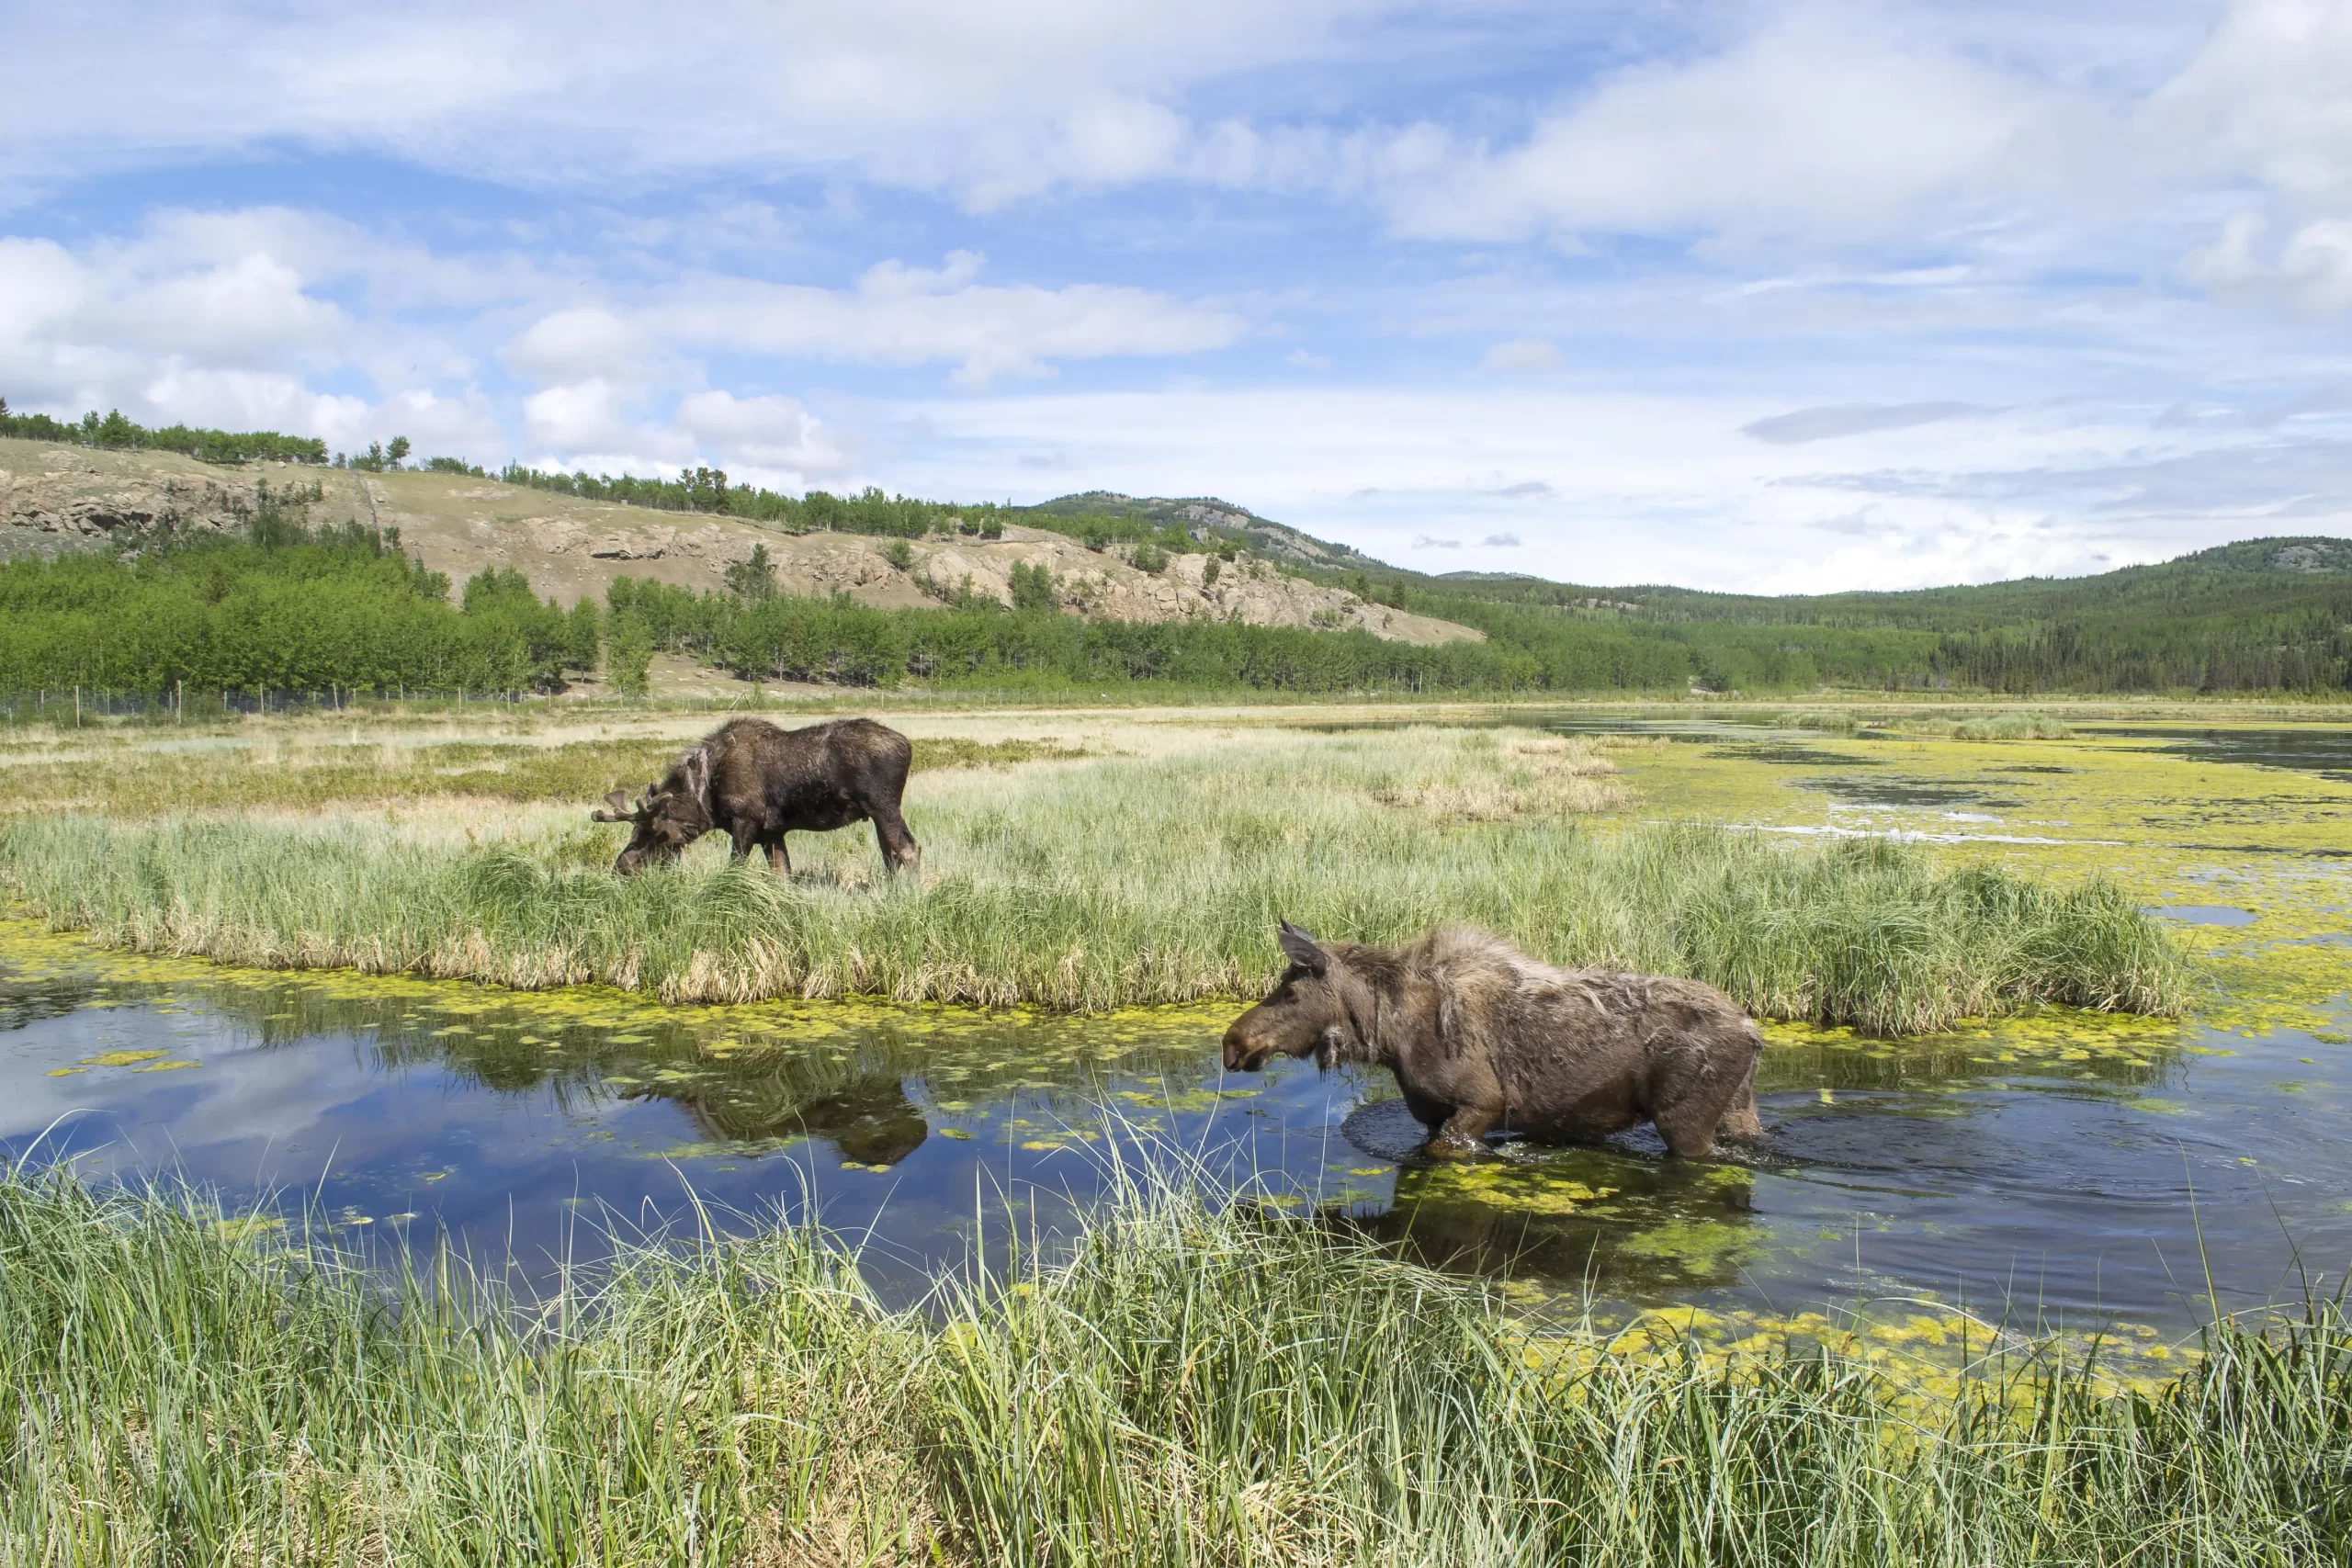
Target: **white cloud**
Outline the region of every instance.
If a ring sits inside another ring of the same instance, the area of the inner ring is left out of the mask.
[[[847,469],[851,459],[829,430],[793,398],[776,395],[738,399],[722,389],[691,395],[679,402],[673,423],[699,445],[736,469],[775,476],[760,482],[794,491],[805,488],[810,476],[838,474]]]
[[[881,365],[955,364],[955,383],[978,389],[1000,376],[1044,375],[1055,362],[1134,355],[1186,355],[1227,346],[1241,338],[1247,322],[1232,310],[1182,301],[1143,288],[1077,284],[1056,288],[978,284],[982,257],[956,251],[937,270],[910,267],[892,259],[871,267],[848,291],[717,276],[698,277],[644,312],[646,328],[668,341],[763,354]]]
[[[526,440],[542,450],[562,453],[609,450],[626,444],[631,432],[621,389],[601,377],[548,388],[523,400]]]
[[[1427,175],[1391,178],[1388,197],[1396,223],[1408,234],[1488,239],[1541,233],[1711,231],[1724,228],[1823,239],[1880,232],[1930,197],[1971,195],[2052,107],[2030,84],[1970,62],[1932,40],[1905,39],[1883,14],[1854,7],[1786,10],[1730,50],[1694,60],[1630,66],[1563,111],[1542,118],[1522,144],[1500,152],[1464,144],[1429,161]]]
[[[364,149],[438,168],[535,186],[612,186],[695,170],[851,169],[872,179],[952,190],[982,206],[1066,185],[1117,182],[1170,172],[1194,135],[1176,100],[1196,84],[1329,53],[1343,28],[1405,6],[1398,0],[1152,0],[1108,8],[1087,0],[1014,0],[982,7],[944,0],[879,0],[853,7],[806,0],[720,0],[681,28],[673,8],[640,2],[581,8],[527,0],[492,11],[444,0],[404,7],[397,20],[315,1],[160,14],[107,3],[30,11],[10,18],[11,92],[0,100],[0,128],[20,178],[292,141],[325,150]],[[91,91],[90,62],[104,60],[107,90]]]
[[[147,423],[185,423],[316,435],[345,450],[387,436],[403,421],[413,439],[449,441],[488,457],[503,451],[495,415],[477,389],[435,393],[424,385],[437,378],[467,382],[470,362],[435,331],[409,328],[379,310],[348,309],[329,293],[395,280],[402,298],[443,306],[496,299],[527,285],[528,265],[457,264],[321,215],[277,207],[200,212],[164,209],[126,234],[103,236],[71,250],[51,241],[0,237],[0,387],[15,406],[66,415],[117,407]],[[377,383],[382,400],[317,386],[321,377],[341,374]]]
[[[2264,245],[2269,225],[2260,215],[2244,211],[2230,218],[2214,242],[2190,252],[2183,266],[2189,277],[2218,294],[2276,304],[2304,314],[2327,315],[2352,309],[2352,220],[2322,220],[2306,224],[2276,247]]]
[[[1495,344],[1486,353],[1480,367],[1488,371],[1510,373],[1534,372],[1557,368],[1563,362],[1555,344],[1541,339],[1520,338]]]
[[[2352,75],[2352,10],[2336,0],[2230,0],[2196,58],[2150,97],[2146,117],[2152,132],[2200,167],[2250,175],[2296,207],[2343,210],[2352,204],[2352,97],[2345,89]]]
[[[364,399],[315,392],[296,377],[266,372],[175,366],[166,367],[142,385],[127,405],[147,413],[155,423],[182,422],[196,425],[235,430],[270,429],[288,434],[318,436],[338,450],[365,446],[375,412]]]
[[[596,378],[637,383],[648,378],[659,355],[653,334],[643,322],[599,305],[559,310],[539,318],[502,349],[501,357],[516,373],[535,381],[558,383]]]

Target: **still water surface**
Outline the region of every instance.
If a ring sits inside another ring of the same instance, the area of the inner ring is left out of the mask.
[[[12,1158],[74,1158],[93,1177],[174,1173],[218,1190],[232,1205],[307,1206],[378,1247],[449,1239],[529,1279],[602,1247],[605,1234],[691,1224],[690,1189],[729,1225],[812,1214],[865,1251],[877,1281],[903,1300],[931,1270],[965,1261],[979,1224],[1049,1237],[1110,1188],[1111,1157],[1196,1161],[1205,1179],[1397,1242],[1422,1258],[1624,1305],[1689,1302],[1782,1313],[1926,1295],[2025,1325],[2152,1324],[2174,1332],[2207,1315],[2207,1269],[2224,1310],[2333,1284],[2352,1255],[2352,1053],[2323,1037],[2284,1029],[2255,1039],[2193,1027],[2027,1024],[1905,1045],[1826,1035],[1775,1043],[1761,1083],[1769,1145],[1736,1161],[1670,1162],[1645,1132],[1595,1149],[1514,1150],[1466,1170],[1424,1168],[1385,1074],[1322,1076],[1299,1064],[1253,1078],[1222,1076],[1216,1051],[1222,1013],[1087,1020],[815,1005],[667,1010],[612,996],[540,999],[476,987],[141,964],[0,928],[0,1149]]]

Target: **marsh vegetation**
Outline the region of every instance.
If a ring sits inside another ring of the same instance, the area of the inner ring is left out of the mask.
[[[1442,921],[1484,925],[1548,960],[1690,976],[1716,985],[1758,1015],[1908,1032],[2043,1003],[2168,1014],[2185,1004],[2191,976],[2171,940],[2116,888],[2096,880],[2063,888],[1992,867],[1948,867],[1929,850],[1883,841],[1792,843],[1704,824],[1587,826],[1629,798],[1603,744],[1521,731],[1419,729],[1378,735],[1136,726],[1126,755],[919,775],[906,807],[928,856],[922,886],[886,889],[872,849],[839,835],[795,843],[805,874],[783,882],[699,850],[676,869],[618,883],[605,872],[618,843],[574,810],[520,810],[490,821],[469,808],[148,821],[40,814],[0,825],[0,879],[45,919],[120,944],[264,965],[341,965],[537,987],[598,980],[681,1001],[849,996],[1086,1010],[1253,994],[1281,967],[1270,933],[1285,918],[1336,938],[1396,942]],[[560,754],[520,763],[525,776],[579,777]]]
[[[629,1251],[526,1308],[444,1260],[387,1282],[358,1257],[231,1218],[173,1191],[93,1193],[70,1179],[0,1176],[0,1529],[14,1561],[689,1564],[750,1562],[1231,1564],[1568,1562],[1657,1564],[2292,1563],[2333,1561],[2352,1528],[2352,1326],[2327,1303],[2264,1334],[2217,1325],[2190,1371],[2160,1388],[2127,1388],[2080,1360],[1986,1337],[1932,1366],[1784,1339],[1724,1357],[1668,1338],[1530,1342],[1487,1289],[1241,1206],[1214,1212],[1181,1190],[1136,1189],[1061,1258],[1021,1258],[996,1275],[945,1275],[920,1309],[886,1310],[840,1248],[807,1228]]]

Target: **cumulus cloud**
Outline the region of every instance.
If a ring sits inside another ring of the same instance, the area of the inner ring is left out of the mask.
[[[1498,533],[1486,536],[1481,542],[1482,546],[1488,547],[1510,548],[1521,548],[1522,542],[1514,533]]]
[[[1521,143],[1498,151],[1469,143],[1425,151],[1426,174],[1395,176],[1387,196],[1396,222],[1408,233],[1495,240],[1542,232],[1700,232],[1723,228],[1843,235],[1878,231],[1928,197],[1966,192],[2049,110],[2044,95],[2024,80],[1973,62],[1936,40],[1908,40],[1882,15],[1860,8],[1785,8],[1752,35],[1716,54],[1626,67],[1562,110],[1544,117]]]
[[[850,457],[833,434],[793,398],[775,394],[739,399],[723,389],[691,394],[679,402],[673,419],[677,428],[693,437],[700,448],[719,455],[735,467],[790,476],[782,488],[803,489],[808,476],[836,475],[849,468]]]
[[[306,291],[300,273],[269,252],[184,254],[149,236],[141,242],[73,252],[49,240],[0,239],[0,378],[17,407],[75,414],[86,409],[119,407],[141,418],[338,433],[352,428],[363,404],[354,398],[316,392],[308,383],[310,374],[349,355],[355,344],[354,322],[340,308]]]
[[[1742,434],[1776,445],[1792,445],[1874,432],[1901,429],[1961,418],[1984,412],[1975,405],[1955,401],[1930,401],[1895,404],[1855,403],[1808,408],[1755,421],[1740,427]]]
[[[563,453],[612,449],[625,443],[630,429],[622,389],[600,377],[547,388],[523,400],[526,440],[541,450]]]
[[[2189,278],[2219,293],[2278,304],[2303,314],[2327,315],[2352,308],[2352,219],[2332,219],[2309,221],[2275,246],[2265,244],[2269,222],[2257,213],[2234,214],[2213,241],[2190,252],[2183,266]]]
[[[659,356],[655,337],[645,322],[599,305],[561,309],[538,318],[503,347],[500,357],[521,376],[545,384],[599,378],[635,382],[648,379]]]

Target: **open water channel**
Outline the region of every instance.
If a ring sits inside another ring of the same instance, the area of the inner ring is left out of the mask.
[[[1925,1295],[2008,1320],[2079,1327],[2111,1319],[2182,1329],[2210,1313],[2208,1280],[2225,1311],[2336,1283],[2352,1247],[2352,1052],[2315,1032],[2015,1027],[1912,1044],[1832,1039],[1774,1048],[1761,1083],[1768,1145],[1732,1160],[1675,1163],[1644,1133],[1594,1149],[1516,1149],[1471,1168],[1423,1168],[1410,1154],[1420,1134],[1379,1074],[1322,1076],[1300,1063],[1247,1078],[1219,1073],[1216,1020],[1086,1021],[753,1007],[678,1021],[617,996],[549,1003],[476,987],[251,973],[120,960],[25,934],[0,943],[0,1147],[11,1159],[72,1157],[89,1177],[172,1175],[220,1190],[232,1208],[311,1209],[357,1241],[410,1246],[448,1235],[476,1257],[537,1277],[620,1235],[695,1224],[689,1191],[733,1225],[817,1213],[898,1293],[964,1258],[982,1229],[1054,1233],[1140,1159],[1188,1162],[1210,1179],[1402,1243],[1421,1258],[1631,1305],[1686,1302],[1782,1314]]]

